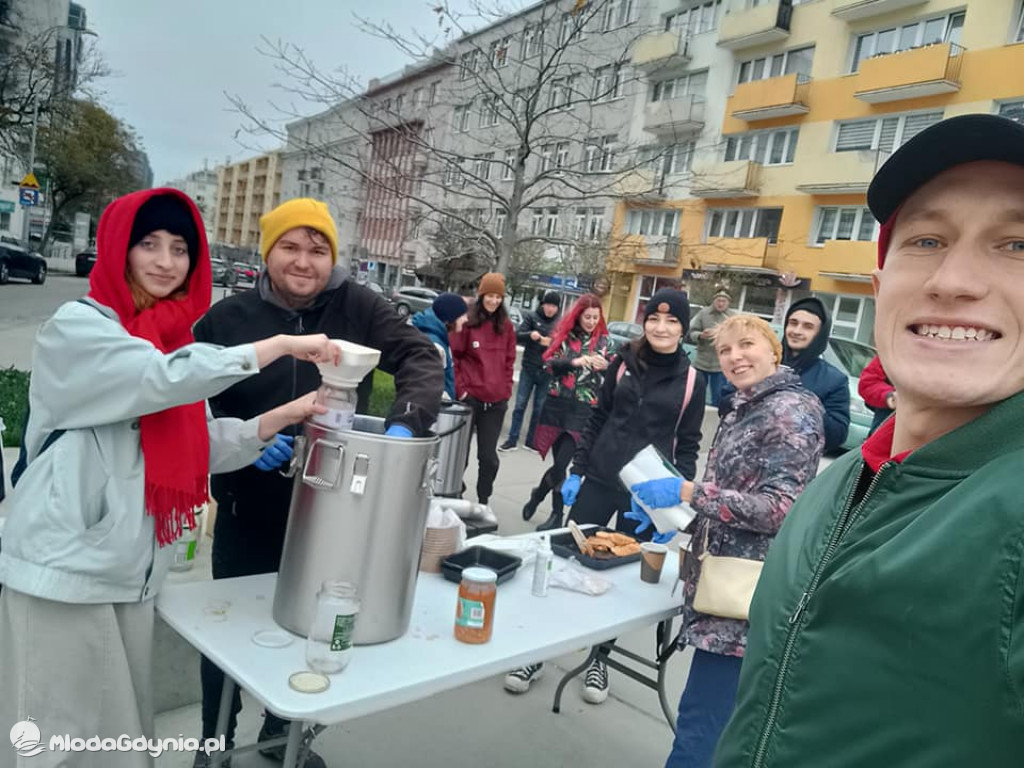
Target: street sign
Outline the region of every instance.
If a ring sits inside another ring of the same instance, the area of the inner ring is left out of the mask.
[[[28,172],[19,183],[19,187],[22,189],[28,189],[39,190],[40,188],[39,182],[33,172]]]
[[[16,205],[13,202],[5,200],[0,200],[0,213],[14,213]]]
[[[19,201],[22,207],[33,207],[38,205],[39,201],[39,190],[31,188],[21,187],[19,190]]]

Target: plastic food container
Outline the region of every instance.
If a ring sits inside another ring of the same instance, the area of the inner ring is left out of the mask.
[[[441,572],[447,580],[457,583],[461,582],[463,569],[481,567],[494,571],[497,577],[496,583],[500,584],[512,578],[522,563],[521,558],[492,550],[482,546],[473,546],[446,558],[441,564]]]

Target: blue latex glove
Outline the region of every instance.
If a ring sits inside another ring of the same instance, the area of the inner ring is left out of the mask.
[[[632,520],[640,524],[635,528],[635,533],[639,534],[651,527],[652,521],[650,517],[644,509],[639,506],[635,498],[631,500],[632,502],[632,510],[623,514],[624,518]],[[671,532],[661,533],[656,530],[652,533],[652,541],[661,544],[665,544],[675,536],[675,532]]]
[[[560,489],[564,503],[569,506],[572,506],[577,498],[582,481],[581,475],[571,474],[563,483]]]
[[[680,477],[670,477],[646,481],[632,486],[630,490],[642,504],[648,508],[658,509],[672,507],[681,504],[680,493],[684,480]]]
[[[293,454],[293,436],[280,433],[275,436],[274,442],[265,449],[259,459],[254,462],[253,466],[263,471],[273,471],[290,460]]]
[[[401,424],[392,424],[386,430],[385,435],[388,436],[402,438],[413,438],[413,432],[407,427]]]

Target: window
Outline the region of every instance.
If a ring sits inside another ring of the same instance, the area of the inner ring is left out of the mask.
[[[740,209],[709,209],[707,216],[707,237],[740,238],[767,238],[769,243],[776,243],[783,209],[779,208],[744,208]]]
[[[1024,41],[1024,7],[1022,7],[1016,26],[1014,38],[1015,43]]]
[[[610,101],[622,97],[623,63],[619,63],[598,68],[595,72],[595,84],[593,100],[597,102]]]
[[[513,180],[514,176],[516,159],[516,150],[506,150],[504,156],[503,180]]]
[[[639,157],[639,162],[648,166],[658,177],[688,172],[691,168],[696,145],[694,141],[690,141],[678,144],[665,146],[661,145],[652,146],[641,149]]]
[[[551,84],[549,108],[552,110],[565,109],[571,108],[574,98],[578,92],[577,87],[578,75],[572,75],[567,77],[552,79]]]
[[[412,102],[414,108],[419,109],[423,106],[424,92],[424,88],[418,88],[413,91]]]
[[[634,0],[607,0],[604,9],[603,23],[602,27],[605,32],[628,24],[633,22]]]
[[[779,130],[750,132],[726,137],[725,160],[751,160],[766,165],[791,164],[794,160],[799,128],[788,128]]]
[[[453,114],[454,127],[456,132],[465,132],[469,130],[472,111],[472,103],[455,107]]]
[[[460,80],[466,80],[473,76],[477,71],[478,67],[478,51],[476,49],[463,53],[460,58]]]
[[[837,132],[836,151],[877,150],[885,152],[891,152],[926,128],[941,121],[943,112],[927,112],[868,119],[840,123]]]
[[[543,28],[539,25],[527,25],[523,31],[521,45],[521,58],[526,59],[536,55],[540,54],[543,48]]]
[[[496,211],[495,217],[494,232],[499,239],[503,236],[507,215],[506,211]]]
[[[816,231],[815,244],[822,244],[827,240],[841,240],[872,241],[877,240],[878,228],[875,220],[870,211],[867,207],[830,207],[818,207],[817,216],[818,225]]]
[[[555,153],[554,166],[559,169],[565,169],[569,167],[569,161],[571,148],[569,142],[560,142],[555,145]]]
[[[396,113],[401,113],[403,108],[405,99],[404,94],[401,94],[396,97],[395,104],[395,109]]]
[[[541,173],[549,171],[553,168],[553,145],[547,144],[541,147],[540,157],[541,163]]]
[[[492,163],[494,159],[494,152],[489,152],[480,154],[474,156],[474,175],[479,179],[485,181],[490,180]]]
[[[577,208],[575,214],[573,235],[575,240],[579,241],[600,239],[602,233],[604,221],[604,208]]]
[[[500,68],[506,66],[509,62],[509,53],[512,42],[512,37],[508,36],[499,40],[492,42],[490,51],[492,64],[494,68]]]
[[[10,231],[11,221],[11,212],[2,212],[0,215],[0,230],[6,231]]]
[[[795,73],[810,77],[814,54],[814,45],[742,62],[738,67],[737,80],[739,84]]]
[[[683,36],[703,33],[717,29],[721,6],[721,0],[707,0],[682,10],[665,16],[664,31],[677,31]]]
[[[671,237],[678,235],[679,211],[671,209],[632,209],[627,212],[626,233],[660,237]]]
[[[564,46],[574,39],[580,39],[583,35],[583,25],[586,18],[584,14],[577,12],[565,12],[561,18],[558,39],[559,45]]]
[[[433,106],[436,102],[437,93],[439,84],[438,82],[433,82],[430,87],[428,101],[428,106]]]
[[[552,208],[551,209],[547,209],[544,220],[544,234],[548,237],[558,237],[559,221],[559,213],[558,209]]]
[[[998,114],[1020,123],[1024,123],[1024,99],[1011,102],[1005,102],[999,105]]]
[[[543,209],[536,209],[532,212],[531,225],[531,235],[539,235],[543,232],[544,214]]]
[[[708,73],[704,71],[690,73],[676,77],[653,82],[649,88],[649,98],[651,102],[665,101],[680,98],[686,95],[692,95],[703,96],[706,89]]]
[[[890,54],[914,48],[943,42],[960,43],[966,13],[962,11],[941,17],[918,21],[896,27],[891,27],[858,36],[855,38],[851,72],[858,71],[860,62],[871,57]]]
[[[462,186],[464,182],[463,175],[463,170],[462,166],[463,160],[449,163],[446,168],[445,181],[446,185],[451,186]]]
[[[603,172],[610,172],[614,170],[615,162],[615,149],[617,137],[613,135],[602,137],[601,144],[600,169]]]
[[[482,100],[479,118],[479,124],[480,128],[497,126],[499,120],[499,116],[497,106],[497,97],[489,97]]]

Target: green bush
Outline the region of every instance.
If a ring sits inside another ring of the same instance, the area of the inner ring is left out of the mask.
[[[0,369],[0,417],[6,426],[6,430],[3,435],[4,446],[13,447],[20,446],[23,429],[23,419],[28,406],[29,373],[12,368]]]
[[[385,418],[389,414],[395,399],[395,389],[393,377],[382,370],[374,370],[373,386],[368,409],[370,415]]]

